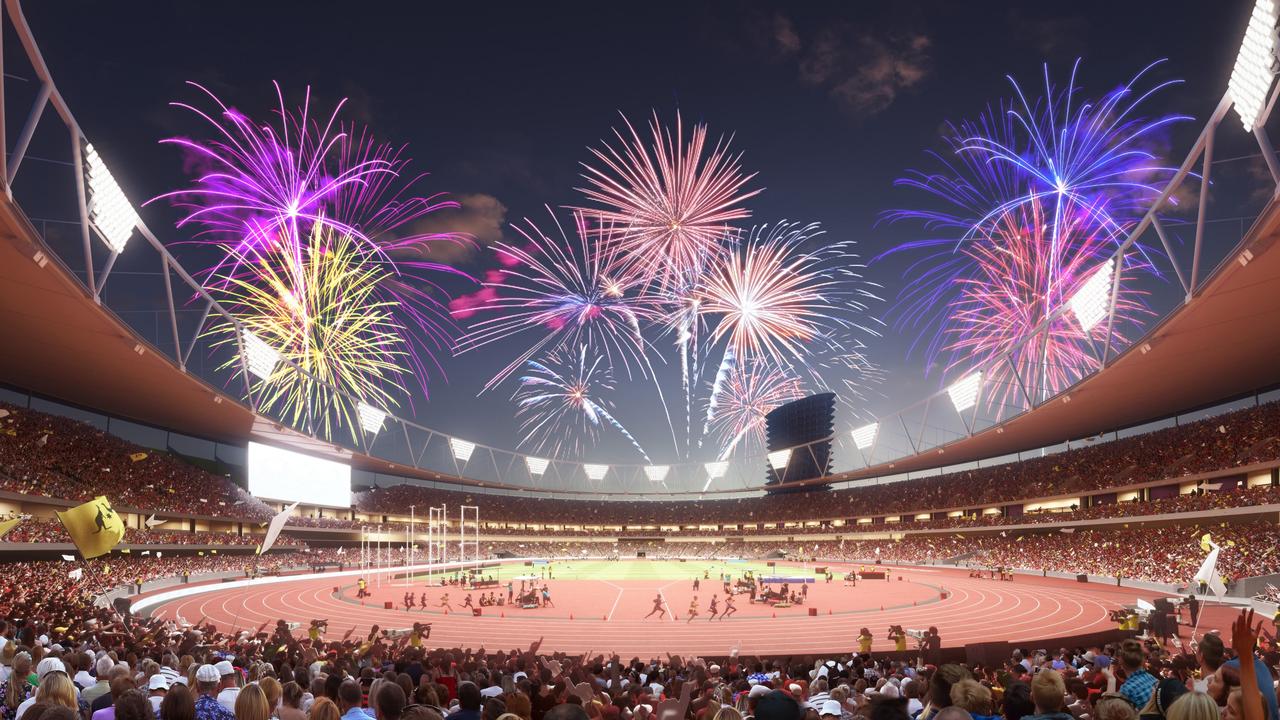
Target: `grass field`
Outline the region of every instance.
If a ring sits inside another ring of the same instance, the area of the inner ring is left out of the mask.
[[[507,566],[485,569],[486,576],[491,573],[503,580],[527,574],[543,577],[543,569],[549,569],[555,580],[657,581],[691,580],[703,577],[704,572],[709,573],[711,581],[717,581],[721,572],[726,572],[737,579],[749,569],[757,575],[813,576],[813,566],[779,562],[775,568],[768,568],[766,561],[728,562],[696,560],[681,562],[675,560],[625,561],[588,560],[559,560],[546,565],[522,566]],[[426,576],[416,576],[414,581],[425,582]]]

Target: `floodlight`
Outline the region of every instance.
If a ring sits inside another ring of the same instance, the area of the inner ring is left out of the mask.
[[[767,457],[770,465],[777,471],[785,470],[791,456],[792,450],[789,448],[782,450],[776,451],[769,453]]]
[[[454,458],[465,464],[468,461],[476,447],[475,443],[455,438],[449,438],[449,444]]]
[[[270,380],[280,359],[279,353],[250,330],[244,328],[242,335],[248,370],[254,375],[263,380]]]
[[[1081,327],[1086,333],[1092,330],[1107,314],[1110,303],[1111,288],[1114,271],[1114,257],[1096,271],[1069,300],[1070,307]]]
[[[1277,12],[1275,0],[1256,0],[1229,82],[1229,94],[1237,112],[1246,131],[1252,131],[1261,123],[1271,85],[1276,72]]]
[[[858,428],[852,431],[851,435],[857,447],[861,450],[865,450],[871,447],[875,441],[878,431],[879,423],[872,423]]]
[[[704,467],[709,478],[713,480],[724,477],[727,473],[729,465],[728,461],[720,461],[716,462],[709,462],[705,463]]]
[[[92,145],[87,143],[85,150],[88,216],[103,237],[108,247],[116,253],[122,253],[139,220],[138,215]]]
[[[976,403],[982,380],[982,374],[979,370],[957,381],[947,388],[947,392],[957,412],[962,412],[973,407]]]
[[[669,466],[663,465],[655,466],[651,465],[644,468],[644,471],[646,475],[651,482],[663,482],[669,471]]]
[[[357,406],[357,412],[361,426],[368,433],[375,435],[380,431],[384,424],[387,413],[380,409],[365,402],[360,401]]]
[[[583,469],[588,478],[593,481],[599,481],[603,479],[609,470],[609,466],[600,464],[584,464]]]
[[[549,465],[549,460],[541,458],[525,456],[525,462],[529,473],[534,476],[540,476],[545,472]]]

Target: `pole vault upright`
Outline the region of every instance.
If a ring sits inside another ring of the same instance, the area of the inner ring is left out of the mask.
[[[459,561],[465,565],[469,563],[474,568],[479,566],[479,506],[465,505],[459,508],[460,517],[459,530]],[[468,532],[468,520],[471,524],[470,532]]]

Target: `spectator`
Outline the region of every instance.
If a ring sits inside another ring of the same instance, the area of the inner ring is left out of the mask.
[[[170,688],[163,699],[158,714],[159,720],[195,720],[195,706],[191,692],[185,684],[175,683]]]
[[[235,720],[271,720],[271,709],[266,694],[258,684],[249,684],[237,694],[235,702]]]

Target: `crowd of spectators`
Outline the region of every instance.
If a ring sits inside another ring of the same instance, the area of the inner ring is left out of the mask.
[[[715,657],[630,657],[617,654],[543,652],[541,639],[511,650],[429,646],[430,631],[417,624],[408,633],[329,634],[323,624],[296,630],[284,620],[256,629],[222,628],[203,622],[136,618],[101,606],[65,616],[50,612],[0,622],[0,715],[7,720],[1140,720],[1278,720],[1275,668],[1280,661],[1272,636],[1243,611],[1225,638],[1210,634],[1190,648],[1134,639],[1073,648],[1020,648],[988,663],[957,663],[930,645],[893,653],[853,652],[822,656],[742,656],[735,648]]]
[[[202,531],[193,532],[167,531],[158,529],[144,530],[127,527],[122,543],[126,545],[191,545],[214,546],[255,546],[263,540],[262,534]],[[21,522],[2,537],[0,543],[70,543],[71,539],[60,520],[20,516]],[[288,535],[280,535],[275,542],[276,547],[300,547],[305,544],[302,540]],[[0,522],[11,518],[0,517]]]

